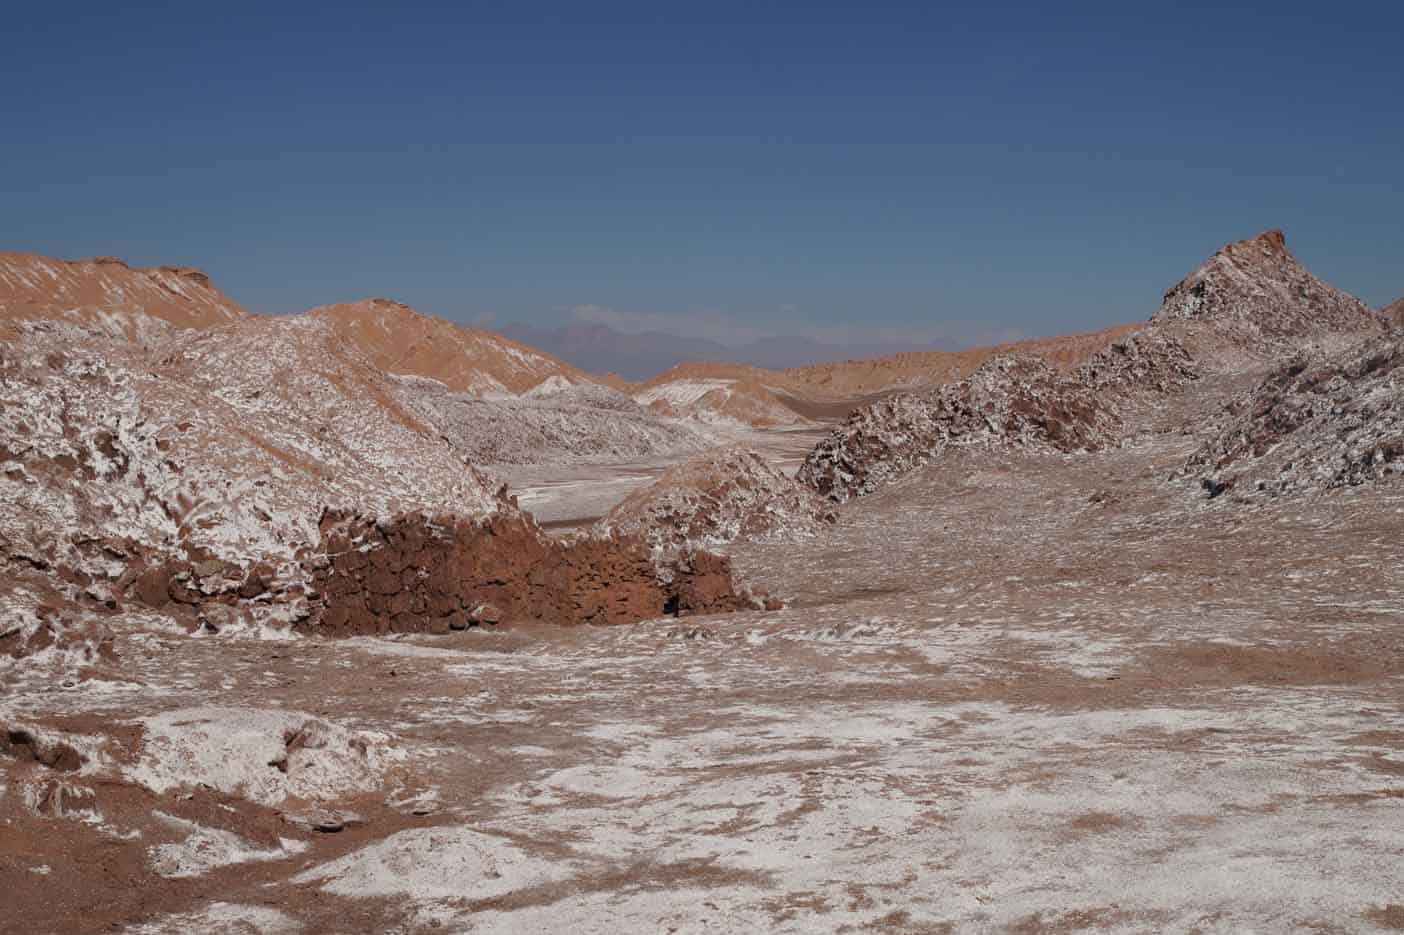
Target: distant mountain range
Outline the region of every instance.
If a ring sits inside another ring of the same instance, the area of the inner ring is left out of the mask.
[[[771,369],[783,369],[841,360],[875,358],[909,351],[948,351],[956,349],[954,341],[920,345],[896,342],[832,344],[798,336],[769,337],[740,345],[728,345],[704,339],[688,338],[661,332],[625,333],[597,323],[571,323],[551,329],[511,322],[498,330],[505,336],[548,353],[591,373],[615,373],[630,381],[642,381],[685,361],[721,361]]]

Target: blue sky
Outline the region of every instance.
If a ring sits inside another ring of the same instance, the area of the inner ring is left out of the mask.
[[[1149,316],[1163,291],[1221,243],[1281,225],[1295,253],[1322,277],[1378,305],[1404,292],[1404,4],[985,4],[954,8],[932,3],[486,4],[101,4],[78,1],[46,13],[37,5],[7,13],[0,51],[5,106],[0,131],[0,248],[201,266],[249,309],[277,312],[370,295],[388,295],[456,320],[549,323],[576,315],[736,339],[780,331],[834,338],[871,331],[920,339],[1081,330]]]

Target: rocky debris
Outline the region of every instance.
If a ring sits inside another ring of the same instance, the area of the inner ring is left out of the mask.
[[[480,520],[449,514],[408,513],[385,519],[329,510],[322,520],[321,558],[312,579],[314,612],[307,625],[311,632],[340,635],[456,630],[496,622],[542,622],[560,625],[629,623],[668,615],[730,612],[762,606],[756,598],[736,590],[727,558],[704,552],[689,553],[660,568],[641,539],[620,536],[584,537],[564,542],[547,537],[526,515],[504,512]]]
[[[593,384],[571,384],[556,376],[519,398],[501,395],[485,398],[450,390],[434,381],[399,379],[399,398],[425,412],[460,456],[477,465],[557,464],[654,458],[702,450],[716,443],[713,435],[695,423],[662,417],[647,410],[621,391]]]
[[[1404,297],[1400,297],[1393,302],[1381,308],[1378,314],[1392,327],[1397,329],[1404,328]]]
[[[465,891],[477,899],[486,899],[553,882],[566,875],[567,869],[519,847],[509,837],[482,833],[466,827],[443,826],[403,830],[325,864],[304,871],[292,879],[298,885],[320,884],[322,891],[349,898],[392,897],[400,899],[425,898],[447,901],[461,900]]]
[[[212,935],[243,935],[250,932],[259,935],[301,935],[305,929],[293,917],[265,906],[237,904],[214,900],[194,911],[168,915],[153,921],[142,922],[122,930],[122,935],[185,935],[196,932]]]
[[[811,490],[767,464],[757,452],[744,447],[728,447],[710,452],[668,470],[655,483],[630,495],[596,525],[601,534],[616,533],[641,537],[656,553],[671,554],[693,548],[715,548],[739,539],[789,538],[810,535],[819,527],[836,519],[831,506]]]
[[[1151,320],[1154,325],[1189,324],[1200,339],[1194,352],[1203,361],[1217,361],[1222,368],[1237,369],[1247,359],[1293,354],[1304,340],[1353,340],[1382,331],[1381,322],[1362,301],[1326,284],[1304,269],[1288,250],[1281,230],[1269,230],[1251,239],[1227,245],[1166,293],[1161,307]]]
[[[1210,498],[1232,491],[1235,496],[1276,495],[1297,491],[1344,487],[1404,474],[1404,342],[1394,337],[1367,341],[1351,349],[1331,355],[1304,353],[1271,374],[1257,389],[1229,405],[1227,426],[1189,459],[1180,475],[1196,479]]]
[[[311,811],[296,813],[283,813],[282,819],[289,824],[307,831],[313,831],[324,834],[336,834],[350,828],[363,827],[366,823],[366,819],[354,811],[329,809],[317,809]]]
[[[330,325],[340,337],[386,373],[416,376],[436,380],[451,390],[478,394],[499,392],[522,393],[554,377],[577,385],[595,382],[588,374],[561,360],[490,331],[470,328],[420,313],[408,305],[388,299],[374,298],[355,302],[316,307],[305,314]]]
[[[1004,356],[991,359],[968,379],[921,394],[897,394],[857,410],[816,447],[798,471],[798,480],[832,501],[841,502],[872,492],[940,456],[946,449],[1003,446],[1066,452],[1096,450],[1119,438],[1121,419],[1103,398],[1080,380],[1060,375],[1039,358]]]
[[[169,328],[207,328],[243,319],[248,313],[214,287],[204,272],[186,267],[133,268],[113,256],[67,261],[25,253],[4,252],[0,254],[0,338],[14,332],[17,322],[47,320],[83,325],[113,337],[140,341],[164,335]]]

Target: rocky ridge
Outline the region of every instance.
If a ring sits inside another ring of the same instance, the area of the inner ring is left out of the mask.
[[[1119,437],[1121,422],[1115,411],[1081,381],[1060,375],[1040,358],[1003,356],[990,359],[967,379],[920,394],[897,394],[857,410],[816,447],[798,471],[798,480],[829,500],[841,503],[872,492],[936,458],[950,448],[973,448],[1003,445],[1063,452],[1099,449]]]
[[[438,381],[453,391],[475,393],[522,393],[553,377],[575,385],[595,382],[588,374],[554,357],[489,331],[471,328],[421,313],[407,305],[384,297],[354,302],[320,306],[304,313],[309,317],[327,322],[341,338],[356,348],[385,373],[424,377]]]
[[[908,352],[866,360],[848,360],[788,369],[777,373],[780,385],[792,387],[795,391],[845,397],[859,396],[894,389],[913,389],[965,379],[992,357],[1010,355],[1039,357],[1058,370],[1072,370],[1109,345],[1141,326],[1136,325],[1117,325],[1089,333],[1028,339],[958,351]]]
[[[1190,458],[1180,475],[1196,479],[1211,498],[1231,492],[1234,499],[1351,486],[1404,474],[1404,342],[1395,338],[1369,341],[1333,355],[1305,352],[1272,373],[1253,391],[1229,404],[1227,426]]]
[[[138,269],[114,257],[62,260],[26,253],[0,252],[0,338],[13,337],[17,323],[29,321],[59,321],[83,326],[116,337],[138,340],[158,338],[170,327],[181,329],[212,327],[244,319],[248,313],[213,286],[207,274],[195,268],[171,266]]]
[[[655,483],[627,497],[595,526],[600,533],[640,536],[656,553],[675,554],[693,548],[716,548],[740,539],[758,540],[803,537],[836,519],[831,507],[809,489],[769,465],[758,453],[742,446],[717,449],[669,469]]]
[[[1227,245],[1166,293],[1162,306],[1143,329],[1118,337],[1066,375],[1000,363],[980,368],[969,380],[931,392],[891,397],[859,410],[815,449],[800,471],[800,480],[839,503],[874,490],[934,459],[952,445],[972,443],[1083,452],[1119,442],[1127,432],[1139,430],[1158,401],[1180,396],[1187,386],[1211,374],[1224,377],[1265,369],[1309,344],[1338,350],[1383,335],[1386,327],[1362,302],[1316,279],[1289,254],[1281,231],[1271,230],[1251,239]]]

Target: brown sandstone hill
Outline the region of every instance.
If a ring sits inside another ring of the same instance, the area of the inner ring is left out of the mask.
[[[1117,325],[1089,333],[1033,339],[949,352],[911,352],[868,360],[852,360],[794,368],[780,372],[790,381],[811,391],[840,396],[856,396],[899,388],[949,382],[966,378],[991,357],[1013,354],[1039,357],[1058,370],[1071,370],[1118,338],[1136,329],[1139,325]]]
[[[804,422],[805,418],[787,397],[797,395],[811,396],[807,388],[780,372],[738,364],[719,362],[687,362],[673,367],[649,381],[631,387],[635,401],[664,416],[686,416],[704,421],[741,423],[758,427],[774,427]]]
[[[1041,358],[1056,370],[1072,370],[1138,326],[1118,325],[1090,333],[1029,340],[952,352],[913,352],[866,360],[850,360],[774,371],[724,362],[688,362],[674,367],[648,381],[631,387],[636,399],[662,413],[707,418],[725,418],[762,427],[792,424],[811,419],[835,418],[892,391],[937,386],[965,379],[991,358],[1011,354]]]
[[[207,328],[243,319],[248,313],[212,285],[205,272],[187,267],[165,266],[139,269],[111,256],[67,261],[28,253],[0,252],[0,337],[13,336],[17,322],[44,320],[62,321],[97,328],[106,333],[135,340],[149,337],[169,326],[184,329]]]
[[[490,331],[471,328],[420,313],[408,305],[380,297],[361,301],[321,306],[305,314],[331,324],[342,338],[359,349],[373,364],[387,372],[435,379],[453,390],[477,393],[504,392],[523,393],[556,376],[570,383],[596,382],[590,375],[565,362]]]

